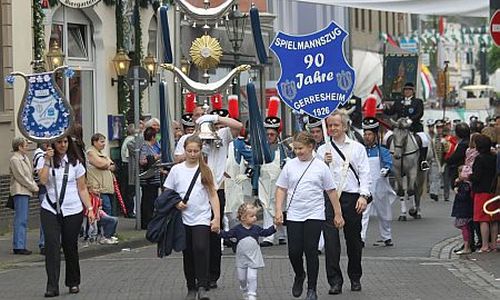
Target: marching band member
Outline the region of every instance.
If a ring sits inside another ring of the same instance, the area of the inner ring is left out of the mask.
[[[386,115],[395,115],[397,120],[401,118],[408,117],[412,122],[410,129],[413,133],[419,136],[422,142],[422,145],[420,153],[421,168],[424,172],[429,169],[429,165],[426,160],[429,141],[427,137],[424,133],[423,126],[420,121],[423,115],[424,109],[423,101],[419,98],[415,98],[415,85],[410,82],[405,84],[403,91],[404,98],[396,100],[392,106],[383,110]]]
[[[391,232],[392,210],[391,205],[395,199],[396,195],[389,182],[387,177],[392,167],[392,157],[389,150],[383,146],[379,144],[379,122],[374,118],[366,118],[363,120],[364,140],[370,168],[370,177],[372,182],[370,190],[374,202],[368,204],[367,208],[363,214],[362,221],[362,229],[361,233],[362,245],[364,246],[366,239],[366,234],[368,226],[370,214],[374,210],[379,219],[379,230],[382,240],[378,241],[375,245],[393,246]]]
[[[338,195],[339,194],[343,217],[345,221],[344,233],[349,261],[348,266],[348,275],[351,281],[351,291],[361,291],[360,279],[362,275],[361,258],[362,252],[361,229],[361,219],[370,197],[370,172],[367,154],[363,145],[347,137],[346,133],[348,129],[349,118],[345,112],[337,110],[327,118],[328,133],[330,137],[329,141],[319,148],[317,156],[330,165],[330,169],[336,182]],[[333,226],[334,211],[330,202],[326,201],[326,221],[323,227],[325,245],[327,280],[331,287],[328,294],[340,294],[342,291],[343,279],[340,267],[340,241],[338,229]]]
[[[181,122],[184,134],[192,134],[194,131],[195,127],[195,123],[193,119],[193,112],[196,107],[196,97],[194,93],[187,93],[185,97],[185,112],[181,117]]]
[[[310,132],[314,139],[315,139],[316,145],[315,149],[313,150],[317,151],[320,146],[324,144],[324,137],[322,128],[322,124],[321,120],[310,116],[307,116],[307,121],[305,125],[305,129]]]
[[[277,117],[280,99],[276,97],[271,97],[268,107],[268,115],[264,121],[264,127],[266,128],[267,138],[273,159],[271,163],[261,165],[259,169],[258,193],[259,199],[263,207],[263,227],[267,228],[273,224],[274,217],[275,213],[274,209],[275,205],[276,182],[279,176],[287,158],[285,149],[283,144],[279,142],[279,138],[281,123],[281,119]],[[281,226],[277,228],[278,244],[286,244],[286,235],[285,228]],[[275,234],[263,238],[265,239],[260,243],[261,247],[266,247],[273,246],[275,241]]]

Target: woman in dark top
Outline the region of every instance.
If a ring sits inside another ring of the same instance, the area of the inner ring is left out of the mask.
[[[498,221],[500,221],[500,216],[498,215],[490,216],[483,211],[483,206],[486,201],[494,197],[494,193],[496,177],[496,156],[491,151],[492,142],[486,135],[479,135],[476,139],[476,148],[479,153],[473,164],[472,173],[470,178],[472,182],[472,189],[474,196],[474,214],[473,218],[475,222],[480,222],[480,230],[483,243],[479,252],[488,252],[496,248],[496,240],[498,232]],[[490,210],[494,210],[500,206],[495,202],[490,206]],[[491,236],[491,244],[487,243]]]

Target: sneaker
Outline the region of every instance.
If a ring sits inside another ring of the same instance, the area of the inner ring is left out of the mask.
[[[185,300],[196,300],[197,298],[197,291],[195,290],[188,290],[188,292],[185,298]]]
[[[115,241],[118,241],[119,239],[119,238],[115,236],[112,236],[109,238]]]
[[[32,253],[32,251],[25,249],[13,249],[13,254],[18,255],[31,255]]]
[[[198,290],[198,300],[210,300],[210,298],[209,298],[207,290],[203,287],[200,287]]]
[[[316,291],[312,289],[308,289],[306,298],[304,299],[307,300],[316,300],[318,299]]]
[[[257,300],[257,297],[254,295],[248,295],[248,298],[246,299],[251,300]]]
[[[384,241],[384,245],[387,247],[394,246],[394,245],[391,239],[386,240]]]
[[[113,245],[118,244],[118,241],[116,241],[110,238],[102,238],[99,240],[99,244],[104,245]]]

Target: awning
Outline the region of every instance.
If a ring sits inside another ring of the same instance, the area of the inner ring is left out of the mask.
[[[329,5],[333,5],[340,6],[357,8],[386,11],[405,13],[429,15],[437,15],[448,16],[452,15],[474,17],[489,17],[489,0],[299,0],[297,1]]]

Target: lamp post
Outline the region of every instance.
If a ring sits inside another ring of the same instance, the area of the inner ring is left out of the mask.
[[[150,84],[151,86],[156,82],[154,79],[155,76],[157,71],[157,63],[156,58],[151,54],[147,54],[149,55],[145,57],[143,61],[144,66],[149,73],[150,80]]]
[[[244,37],[247,18],[247,15],[243,13],[239,10],[238,4],[235,4],[229,14],[225,20],[225,25],[226,31],[228,38],[232,45],[233,51],[234,63],[234,67],[237,67],[240,63],[240,50]],[[240,75],[235,77],[233,84],[233,94],[240,96]]]
[[[114,86],[114,84],[118,82],[128,73],[130,65],[131,60],[128,56],[124,49],[120,48],[112,60],[115,71],[118,78],[118,79],[111,78],[111,85]]]
[[[46,54],[46,58],[47,66],[49,70],[53,70],[63,65],[65,56],[59,46],[57,42],[58,41],[53,41],[53,42],[50,47],[48,53]]]

